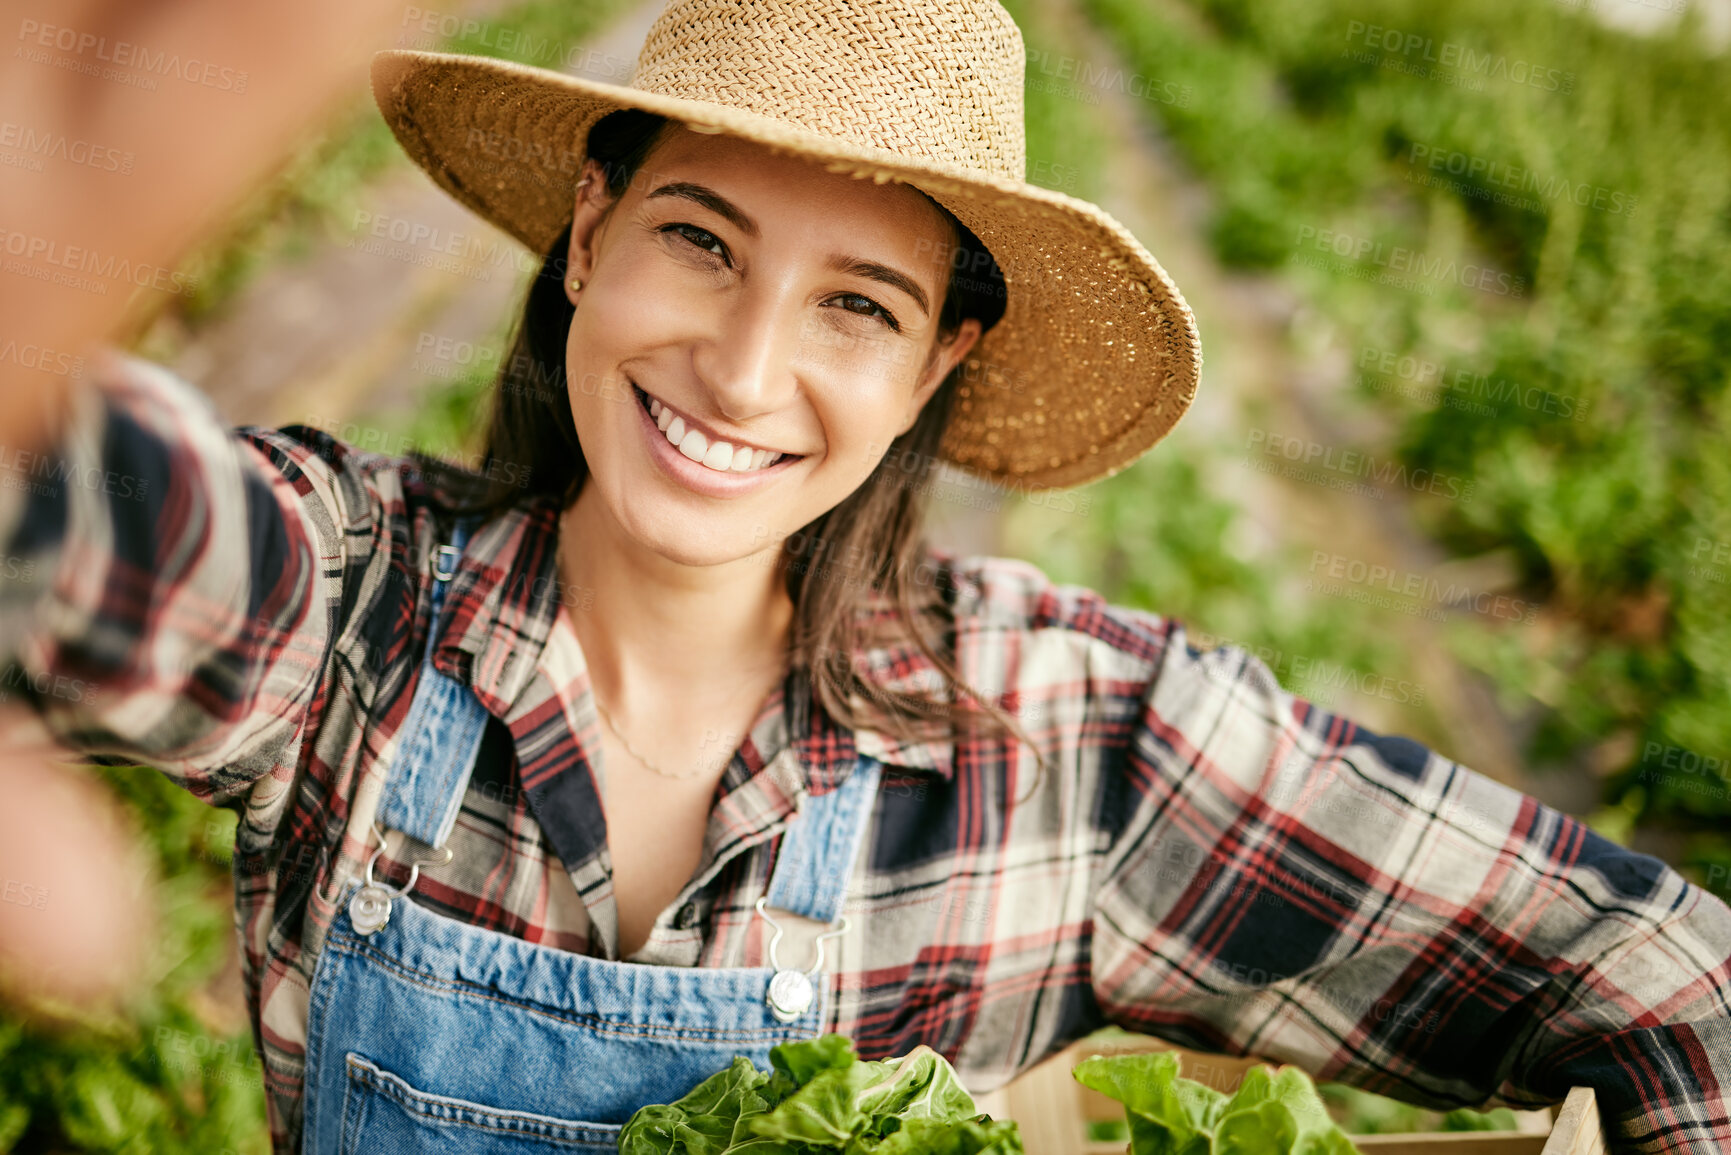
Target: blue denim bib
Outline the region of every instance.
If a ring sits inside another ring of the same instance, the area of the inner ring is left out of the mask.
[[[348,882],[316,968],[310,995],[302,1150],[309,1155],[511,1155],[530,1152],[613,1152],[622,1123],[642,1104],[675,1100],[740,1054],[766,1068],[771,1045],[820,1033],[830,1010],[831,990],[823,974],[814,974],[809,1006],[788,1022],[770,1004],[772,978],[784,1015],[801,1002],[802,972],[755,968],[682,968],[600,960],[528,942],[436,913],[412,900],[413,875],[404,891],[368,889],[357,878]],[[470,528],[461,522],[435,566],[430,635],[399,754],[389,772],[378,821],[434,848],[444,848],[477,756],[487,715],[474,693],[430,664],[444,592]],[[808,798],[785,829],[766,903],[825,923],[836,920],[861,836],[872,812],[881,766],[865,757],[838,790]]]

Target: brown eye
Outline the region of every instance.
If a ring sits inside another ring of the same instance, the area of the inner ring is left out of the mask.
[[[696,226],[683,223],[675,223],[663,227],[660,231],[677,235],[695,247],[725,259],[728,255],[725,245],[713,234]]]
[[[831,299],[839,303],[847,311],[869,317],[880,317],[894,331],[900,332],[900,327],[894,316],[872,299],[859,294],[843,294]]]

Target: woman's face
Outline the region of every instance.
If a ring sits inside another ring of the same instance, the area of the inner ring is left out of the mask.
[[[576,202],[568,276],[581,278],[583,289],[564,288],[576,306],[566,349],[570,404],[590,476],[584,497],[599,498],[630,539],[682,565],[712,565],[779,548],[780,540],[838,504],[862,483],[980,333],[977,320],[941,341],[936,325],[949,274],[953,230],[924,195],[906,186],[855,179],[750,143],[670,126],[610,211],[598,167]]]

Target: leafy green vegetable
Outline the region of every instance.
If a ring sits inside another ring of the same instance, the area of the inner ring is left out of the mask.
[[[1251,1069],[1232,1097],[1179,1075],[1178,1055],[1165,1051],[1114,1056],[1093,1056],[1079,1064],[1072,1073],[1079,1082],[1125,1105],[1132,1155],[1354,1155],[1359,1150],[1333,1122],[1307,1073],[1287,1065],[1272,1074],[1266,1066]]]
[[[878,1061],[861,1061],[847,1036],[830,1034],[814,1040],[782,1044],[770,1050],[771,1071],[761,1071],[742,1056],[673,1103],[648,1105],[633,1114],[618,1139],[621,1155],[806,1155],[817,1152],[839,1152],[843,1155],[1020,1155],[1023,1149],[1015,1123],[980,1114],[947,1060],[924,1045],[901,1057]]]

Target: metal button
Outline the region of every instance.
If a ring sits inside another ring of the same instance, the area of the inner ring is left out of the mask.
[[[796,970],[784,969],[776,972],[770,982],[766,1000],[775,1018],[783,1022],[794,1022],[809,1009],[815,994],[813,984],[806,974]]]
[[[351,922],[356,932],[363,936],[370,935],[387,925],[391,911],[391,892],[375,884],[368,884],[359,889],[352,898],[348,909]]]

